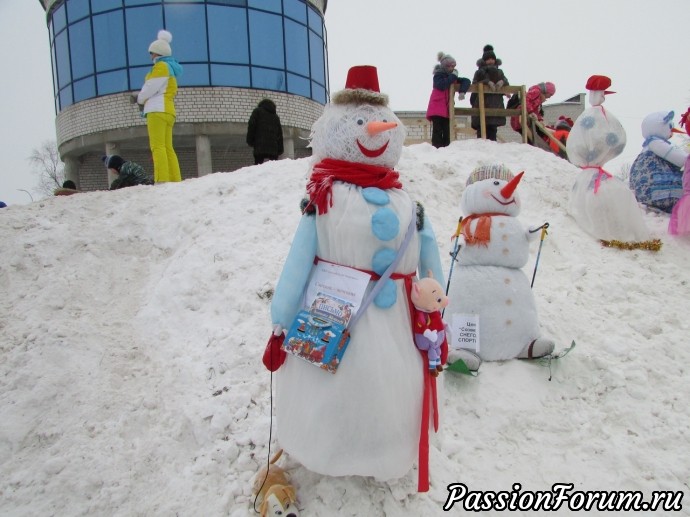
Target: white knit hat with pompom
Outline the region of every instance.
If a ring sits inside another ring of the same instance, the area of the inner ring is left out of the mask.
[[[148,49],[149,53],[153,53],[162,56],[172,56],[172,50],[170,44],[172,40],[172,34],[166,30],[160,30],[157,35],[157,40],[151,43]]]

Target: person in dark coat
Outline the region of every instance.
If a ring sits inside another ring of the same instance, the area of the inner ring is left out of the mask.
[[[477,61],[477,70],[474,75],[472,84],[477,84],[482,83],[484,86],[484,107],[488,109],[504,109],[503,95],[494,92],[504,86],[508,86],[509,82],[500,68],[502,61],[496,58],[492,45],[486,45],[483,50],[482,58]],[[486,138],[493,141],[497,141],[497,135],[498,127],[506,125],[506,117],[502,116],[486,116]],[[471,127],[477,131],[477,138],[481,138],[480,116],[472,116],[471,121]],[[473,108],[479,108],[479,95],[473,92],[470,97],[470,103]]]
[[[253,148],[253,153],[255,160],[255,165],[261,164],[266,160],[277,160],[280,155],[284,153],[282,128],[279,116],[277,115],[275,103],[269,99],[263,99],[253,111],[249,120],[246,141],[249,146]]]
[[[132,161],[126,161],[121,157],[117,155],[112,155],[108,156],[103,156],[102,159],[107,168],[118,177],[110,184],[110,190],[115,190],[132,186],[141,185],[153,185],[154,181],[153,177],[145,172],[142,166]]]

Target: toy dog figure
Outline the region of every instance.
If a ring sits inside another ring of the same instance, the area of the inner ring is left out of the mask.
[[[255,479],[252,492],[260,501],[259,511],[261,517],[275,516],[290,517],[299,517],[299,512],[296,506],[296,496],[294,487],[288,481],[287,475],[283,469],[275,464],[282,454],[282,448],[272,458],[268,467],[264,467],[260,470]]]

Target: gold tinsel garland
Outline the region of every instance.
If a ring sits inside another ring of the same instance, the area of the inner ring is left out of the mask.
[[[658,251],[662,248],[662,243],[660,239],[654,239],[650,240],[637,242],[625,242],[617,240],[601,240],[600,242],[606,247],[613,247],[624,250],[631,250],[642,249],[650,251]]]

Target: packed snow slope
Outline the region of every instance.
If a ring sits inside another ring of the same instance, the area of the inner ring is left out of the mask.
[[[254,514],[251,481],[267,458],[271,429],[271,377],[259,360],[270,332],[269,302],[298,221],[310,160],[284,160],[171,184],[58,197],[0,210],[0,514],[9,516],[166,515],[244,516]],[[436,149],[426,143],[406,148],[397,169],[407,190],[424,205],[437,236],[447,276],[452,238],[460,213],[459,201],[470,172],[478,165],[500,162],[525,175],[518,189],[524,207],[519,217],[525,226],[549,222],[550,228],[542,247],[533,288],[543,333],[556,339],[558,352],[576,341],[576,349],[547,368],[539,362],[516,360],[483,364],[477,377],[443,373],[441,431],[433,440],[430,461],[432,490],[424,494],[416,493],[416,469],[400,480],[386,483],[359,477],[331,478],[309,472],[288,457],[280,460],[297,488],[302,516],[401,516],[442,515],[450,483],[463,483],[472,491],[511,491],[517,482],[522,490],[549,491],[554,483],[573,483],[575,490],[641,491],[648,502],[655,490],[690,492],[690,442],[688,404],[690,399],[688,297],[690,239],[667,236],[667,216],[646,212],[644,221],[664,245],[659,252],[608,249],[582,231],[566,211],[569,193],[579,168],[531,146],[471,140]],[[531,279],[539,245],[534,243],[525,272]],[[689,515],[687,499],[680,514]],[[458,502],[452,512],[464,513]]]

